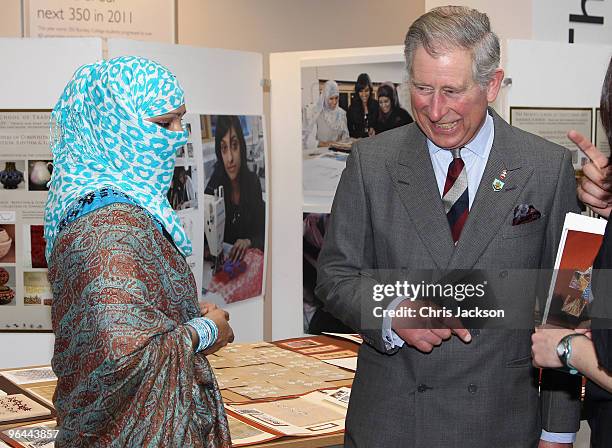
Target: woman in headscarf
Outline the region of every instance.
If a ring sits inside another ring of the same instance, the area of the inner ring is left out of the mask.
[[[374,97],[374,93],[371,79],[367,73],[361,73],[358,77],[355,86],[355,93],[348,110],[348,125],[350,137],[357,138],[363,138],[373,135],[375,125],[378,114],[378,104]]]
[[[157,446],[227,447],[231,444],[221,396],[206,355],[234,340],[227,313],[213,305],[198,305],[196,283],[184,257],[191,253],[191,244],[166,196],[174,169],[176,150],[186,143],[187,135],[180,122],[185,110],[183,92],[172,72],[154,62],[139,57],[120,57],[83,66],[75,72],[52,112],[52,149],[54,165],[45,215],[46,254],[53,293],[52,320],[55,342],[52,366],[58,378],[54,400],[59,428],[56,447],[114,447]]]
[[[309,105],[304,109],[303,114],[302,133],[303,149],[329,146],[335,142],[344,141],[349,139],[349,134],[347,123],[346,113],[343,109],[339,107],[339,91],[337,83],[332,80],[328,80],[325,84],[317,102]]]
[[[377,119],[374,125],[374,130],[376,134],[408,124],[412,123],[413,119],[407,111],[400,106],[396,89],[394,85],[388,81],[378,87],[377,94],[378,102],[379,106]]]
[[[223,186],[225,213],[224,242],[233,245],[227,257],[233,261],[242,260],[250,248],[264,249],[265,231],[265,206],[262,195],[262,190],[258,176],[248,168],[246,144],[241,124],[238,116],[217,116],[215,128],[215,151],[217,159],[213,173],[204,193],[212,195],[219,186]]]

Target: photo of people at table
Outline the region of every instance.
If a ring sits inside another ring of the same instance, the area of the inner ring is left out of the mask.
[[[204,157],[214,158],[214,165],[204,160],[204,166],[212,166],[212,172],[204,174],[204,225],[212,219],[224,219],[223,226],[216,227],[217,232],[205,234],[203,293],[207,301],[213,301],[220,296],[226,304],[261,295],[263,278],[266,216],[266,208],[264,199],[265,183],[265,166],[263,128],[260,116],[212,115],[207,117],[202,123],[210,130],[215,152]]]
[[[346,156],[355,141],[362,138],[368,138],[413,122],[409,111],[410,105],[405,83],[403,65],[399,62],[344,65],[321,67],[306,67],[302,69],[302,132],[303,186],[306,209],[311,202],[318,205],[333,197],[341,173],[345,166]]]
[[[400,64],[385,63],[348,66],[311,68],[303,69],[302,130],[302,145],[304,150],[322,147],[333,147],[337,143],[351,143],[356,139],[368,137],[413,122],[408,110],[409,104],[398,97],[397,87],[402,85]],[[340,80],[353,76],[352,72],[369,68],[376,75],[375,82],[369,73],[361,72],[351,80]],[[320,77],[332,75],[333,79]],[[384,77],[395,78],[390,81]],[[394,68],[397,74],[393,74]]]

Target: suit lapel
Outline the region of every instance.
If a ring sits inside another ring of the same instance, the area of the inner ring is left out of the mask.
[[[494,112],[490,108],[489,113],[493,116],[495,131],[494,142],[475,198],[458,243],[448,265],[448,269],[469,269],[474,266],[495,235],[503,228],[504,222],[517,204],[519,196],[534,171],[532,167],[522,165],[520,155],[520,141],[513,136],[512,128]],[[499,179],[503,169],[507,169],[507,174],[502,191],[495,191],[492,186],[494,179]]]
[[[400,145],[400,149],[396,160],[387,160],[386,165],[400,199],[416,228],[418,234],[438,267],[444,269],[452,255],[454,246],[448,223],[443,207],[424,135],[415,126]]]

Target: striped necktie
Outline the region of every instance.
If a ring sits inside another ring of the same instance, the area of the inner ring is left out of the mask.
[[[464,162],[461,158],[460,152],[462,148],[451,149],[453,159],[449,166],[442,198],[453,239],[456,245],[460,237],[461,232],[469,213],[468,178]]]

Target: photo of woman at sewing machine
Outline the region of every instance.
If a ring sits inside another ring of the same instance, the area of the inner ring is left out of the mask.
[[[226,115],[210,116],[210,128],[214,137],[214,167],[210,176],[205,176],[204,207],[204,218],[206,242],[203,280],[203,292],[209,301],[208,295],[214,293],[222,296],[225,304],[262,295],[265,237],[266,208],[263,193],[265,186],[265,172],[262,117]]]

